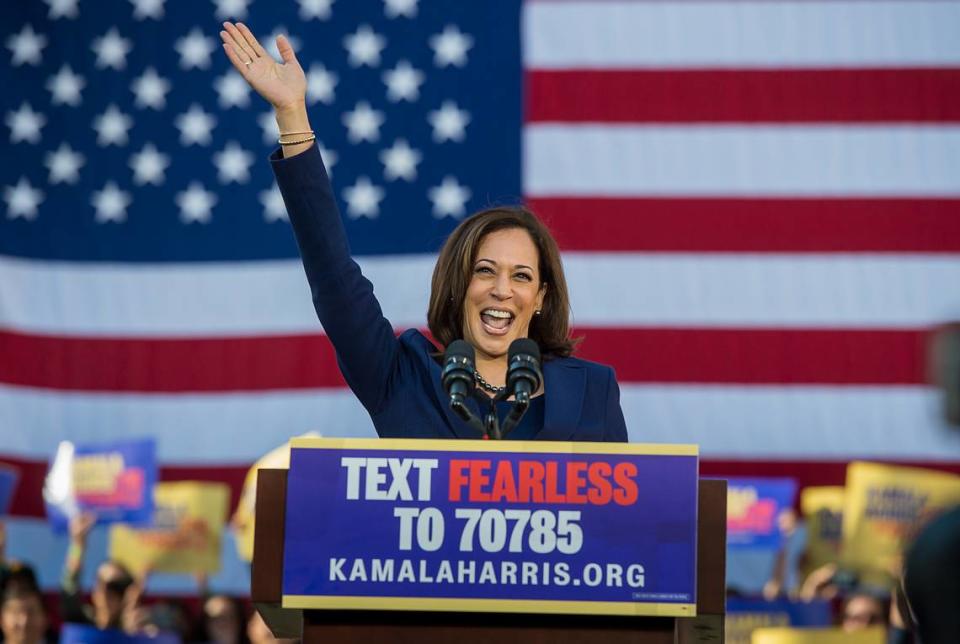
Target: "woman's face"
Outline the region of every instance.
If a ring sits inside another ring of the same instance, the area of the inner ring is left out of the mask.
[[[505,355],[512,340],[527,337],[533,313],[542,308],[546,285],[541,286],[538,251],[529,234],[522,228],[510,228],[492,232],[484,237],[478,249],[464,303],[463,337],[478,351],[478,358],[497,358]]]

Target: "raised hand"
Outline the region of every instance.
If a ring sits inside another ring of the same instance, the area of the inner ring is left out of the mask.
[[[224,29],[220,33],[225,53],[233,65],[250,86],[272,105],[277,112],[298,110],[304,105],[307,85],[305,75],[287,38],[283,35],[277,36],[277,46],[283,60],[282,64],[275,61],[264,49],[249,29],[242,23],[223,22]]]
[[[71,541],[78,544],[85,545],[89,534],[96,523],[96,514],[89,512],[82,512],[72,517],[69,521],[69,533]]]

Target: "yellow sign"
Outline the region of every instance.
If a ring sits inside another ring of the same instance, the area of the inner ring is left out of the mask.
[[[121,524],[114,525],[110,531],[109,556],[123,564],[136,573],[147,571],[173,573],[215,573],[220,569],[223,531],[229,504],[229,488],[226,484],[197,482],[169,482],[157,484],[154,489],[155,512],[153,526],[143,529],[137,529]]]
[[[875,627],[852,632],[846,632],[839,628],[800,628],[778,627],[776,628],[761,628],[752,632],[751,644],[886,644],[886,631],[881,627]]]
[[[804,578],[814,570],[828,563],[836,563],[839,559],[842,540],[842,516],[845,499],[845,488],[841,486],[824,486],[820,487],[807,487],[801,493],[800,502],[801,512],[807,524],[807,543],[803,569]]]
[[[915,534],[930,518],[946,508],[960,502],[960,476],[931,470],[860,462],[853,462],[847,468],[846,498],[843,513],[843,561],[846,566],[869,576],[896,574],[903,548]]]
[[[231,521],[231,525],[235,535],[237,552],[240,559],[251,563],[253,555],[257,470],[262,469],[289,469],[290,445],[287,443],[272,450],[255,462],[246,475],[237,507]],[[301,436],[319,438],[320,434],[313,432],[309,432]]]
[[[728,613],[725,617],[725,644],[751,644],[751,634],[760,628],[790,625],[790,615],[785,612],[759,612],[755,613]]]

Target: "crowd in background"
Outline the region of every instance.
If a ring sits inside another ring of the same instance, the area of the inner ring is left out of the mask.
[[[91,515],[80,515],[71,521],[68,547],[58,597],[44,596],[34,569],[29,563],[6,557],[6,528],[0,520],[0,623],[3,641],[12,644],[34,644],[58,641],[62,624],[70,623],[115,630],[118,634],[156,636],[161,633],[172,634],[182,642],[207,642],[219,644],[264,644],[281,641],[274,638],[260,616],[244,598],[209,592],[205,576],[197,575],[197,596],[187,598],[158,598],[145,595],[148,574],[134,575],[121,563],[109,560],[97,563],[94,585],[87,594],[80,584],[81,573],[86,564],[87,538],[96,521]]]
[[[92,515],[80,515],[70,521],[69,538],[58,598],[44,594],[30,564],[6,557],[4,524],[0,521],[0,618],[3,640],[12,644],[33,644],[56,641],[63,623],[80,624],[99,629],[113,629],[120,634],[153,636],[170,633],[182,642],[214,642],[218,644],[259,644],[277,641],[247,599],[209,592],[204,575],[197,575],[197,596],[171,599],[145,595],[149,572],[136,576],[123,565],[111,559],[97,563],[94,585],[87,594],[80,583],[83,568],[94,563],[87,560],[87,538],[96,521]],[[891,587],[863,585],[856,576],[832,563],[817,567],[791,588],[787,584],[787,558],[783,550],[778,554],[771,577],[762,590],[762,597],[770,602],[783,598],[801,602],[828,600],[835,609],[834,622],[848,633],[875,626],[886,627],[890,644],[921,642],[911,626],[913,607],[907,603],[902,582]],[[936,598],[920,607],[928,611],[940,604],[943,612],[960,613],[960,606],[949,605],[956,593],[952,586],[942,590],[933,588]],[[936,545],[924,549],[934,554],[931,564],[914,564],[931,568],[923,576],[940,578],[945,559],[936,559]],[[793,532],[798,521],[789,510],[781,523],[786,535]],[[947,512],[948,531],[956,532],[957,512]],[[952,585],[960,584],[960,568],[955,568]],[[900,570],[892,570],[891,578],[901,580]],[[946,641],[930,637],[922,643]]]

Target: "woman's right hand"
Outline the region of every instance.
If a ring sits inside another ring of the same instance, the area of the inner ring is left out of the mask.
[[[233,65],[250,86],[272,105],[278,113],[300,109],[304,106],[307,85],[304,71],[297,60],[291,45],[285,36],[279,35],[276,42],[283,62],[278,64],[264,49],[248,28],[242,23],[223,22],[224,29],[220,33],[224,50]]]

